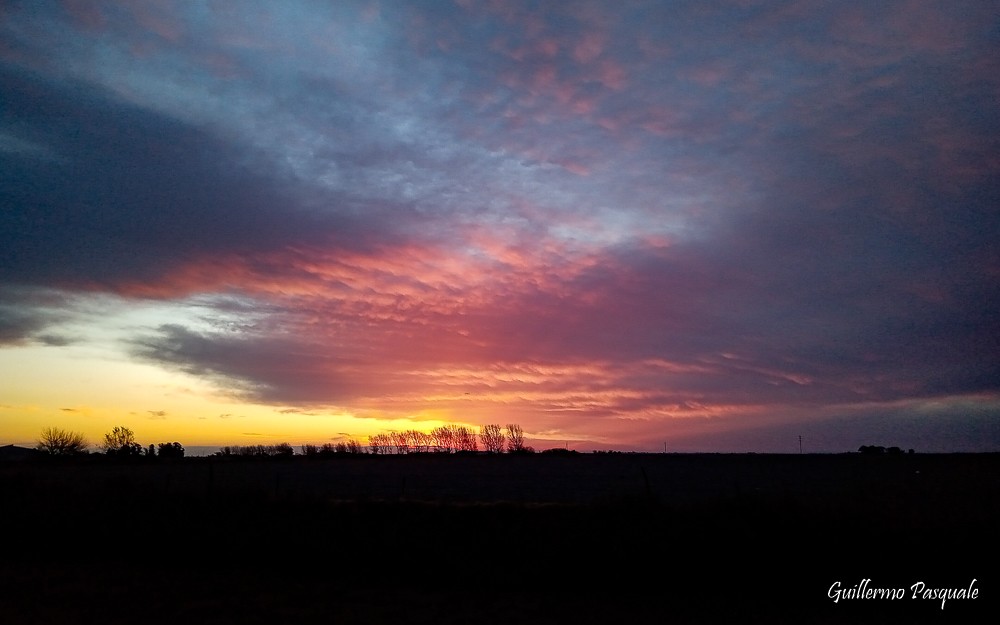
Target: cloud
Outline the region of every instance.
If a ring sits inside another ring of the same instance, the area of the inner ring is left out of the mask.
[[[20,344],[46,325],[46,321],[33,317],[26,311],[4,306],[0,308],[0,345]]]
[[[998,408],[996,397],[967,396],[948,401],[908,400],[837,407],[777,420],[773,424],[756,420],[734,419],[707,427],[688,427],[674,433],[667,442],[669,451],[680,452],[713,449],[729,452],[762,451],[777,453],[798,453],[798,436],[802,436],[803,453],[839,453],[855,451],[862,445],[896,446],[905,450],[912,449],[919,453],[948,453],[960,448],[968,452],[988,452],[994,450],[1000,434],[997,430],[994,415]],[[656,439],[648,439],[642,446],[647,449],[657,449]],[[660,450],[664,441],[659,440]]]
[[[38,335],[34,338],[39,342],[47,346],[60,347],[71,345],[78,341],[76,339],[61,335],[46,334],[44,335]]]
[[[18,287],[6,287],[0,283],[0,341],[0,345],[24,345],[34,342],[56,347],[68,345],[77,340],[66,333],[45,332],[54,325],[64,322],[72,316],[68,309],[72,298],[50,289],[34,289]]]
[[[10,184],[3,186],[3,267],[0,278],[6,284],[70,285],[76,288],[111,289],[125,281],[155,281],[177,264],[200,257],[280,247],[294,243],[321,242],[338,238],[359,244],[365,237],[348,217],[333,215],[319,217],[294,202],[294,194],[281,190],[282,183],[247,163],[247,157],[209,135],[160,116],[106,98],[89,87],[77,85],[71,90],[8,73],[1,76],[11,113],[57,148],[64,161],[44,162],[1,156]]]
[[[467,299],[459,308],[449,304],[467,285],[445,281],[381,299],[370,278],[363,293],[301,287],[294,306],[273,315],[260,332],[207,334],[170,324],[132,343],[135,355],[219,380],[261,401],[291,404],[332,404],[398,396],[417,404],[430,393],[454,402],[460,391],[487,389],[492,396],[532,397],[536,405],[589,402],[595,410],[617,413],[697,402],[817,405],[824,402],[889,401],[906,396],[995,391],[996,358],[986,341],[990,315],[963,318],[963,299],[928,301],[912,291],[901,273],[897,284],[883,284],[887,273],[878,272],[869,286],[850,267],[849,289],[835,272],[819,283],[797,273],[785,274],[769,265],[776,248],[738,249],[739,256],[709,255],[686,246],[652,247],[637,242],[592,259],[576,274],[558,280],[558,290],[539,289],[542,280],[527,278],[535,268],[521,268],[527,276],[498,285],[493,295]],[[811,260],[788,253],[788,261],[798,266]],[[926,337],[921,343],[908,340],[914,334]],[[585,363],[603,363],[587,373]],[[547,373],[528,375],[533,366]]]

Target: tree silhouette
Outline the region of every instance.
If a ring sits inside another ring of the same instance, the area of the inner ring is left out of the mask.
[[[178,442],[174,442],[172,443],[158,443],[158,454],[160,458],[184,458],[185,448]]]
[[[134,434],[129,428],[122,426],[117,426],[109,433],[105,434],[104,441],[101,446],[107,455],[112,456],[128,457],[141,455],[143,447],[136,442]]]
[[[456,450],[464,452],[474,452],[478,451],[478,447],[476,435],[472,430],[464,426],[457,426],[454,431]]]
[[[507,450],[510,453],[520,453],[525,450],[524,441],[524,435],[522,427],[517,424],[506,424]]]
[[[434,447],[440,452],[451,453],[455,447],[454,440],[454,428],[447,426],[440,426],[433,429],[431,433]]]
[[[479,437],[484,449],[488,453],[502,453],[504,448],[504,435],[500,425],[496,424],[487,424],[480,427],[480,432]]]
[[[371,454],[386,454],[390,453],[392,446],[392,442],[391,437],[387,434],[381,433],[383,434],[369,435],[369,446]]]
[[[347,453],[353,455],[360,455],[364,453],[364,448],[361,442],[355,439],[349,439],[346,444],[347,446]]]
[[[70,456],[85,453],[88,445],[82,433],[68,431],[53,427],[43,428],[36,448],[45,453],[55,456]]]
[[[403,454],[409,452],[408,438],[406,432],[398,432],[392,431],[390,435],[394,447],[397,454]]]
[[[432,435],[426,433],[418,430],[409,430],[406,433],[410,450],[415,453],[423,453],[428,451],[432,445],[434,440]]]
[[[272,458],[286,458],[294,456],[294,448],[288,443],[280,443],[273,445],[249,445],[245,446],[237,445],[221,447],[214,455],[224,457],[249,457]]]

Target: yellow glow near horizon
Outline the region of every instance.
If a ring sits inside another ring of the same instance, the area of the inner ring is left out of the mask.
[[[441,384],[464,388],[470,379],[479,380],[483,373],[469,368],[421,371],[410,379],[413,385],[397,394],[355,398],[350,406],[275,405],[257,403],[217,385],[210,376],[187,373],[137,359],[128,349],[137,331],[183,320],[186,325],[209,331],[196,298],[172,304],[153,300],[135,302],[109,296],[77,300],[73,315],[58,326],[53,333],[76,339],[67,345],[27,344],[0,348],[0,444],[34,445],[43,428],[54,427],[84,434],[94,451],[107,432],[120,425],[132,429],[141,445],[178,441],[187,447],[287,443],[297,446],[355,439],[364,444],[372,434],[413,429],[427,433],[442,425],[456,425],[478,430],[478,423],[519,421],[517,403],[534,396],[527,388],[471,395],[466,392],[442,393]],[[517,384],[523,377],[557,373],[534,364],[487,372],[482,380]],[[554,424],[544,424],[536,437],[564,441],[575,437]]]
[[[209,446],[286,443],[297,445],[354,439],[366,445],[369,434],[415,429],[427,432],[439,426],[458,423],[444,410],[427,410],[405,415],[366,414],[361,416],[337,409],[286,408],[252,403],[225,394],[199,377],[126,360],[79,346],[53,347],[33,345],[0,350],[0,370],[6,372],[0,384],[0,444],[34,445],[43,427],[56,427],[84,434],[94,451],[106,433],[119,424],[131,428],[142,445],[177,441],[186,446]]]

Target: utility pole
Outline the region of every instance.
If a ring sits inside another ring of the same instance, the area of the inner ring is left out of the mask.
[[[798,436],[799,448],[799,453],[802,454],[802,436],[800,435]]]
[[[667,443],[665,442],[663,443],[664,447],[664,453],[667,453]]]

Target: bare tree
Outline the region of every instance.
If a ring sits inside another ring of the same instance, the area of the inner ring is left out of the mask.
[[[507,450],[510,453],[519,453],[524,451],[524,435],[522,427],[517,424],[506,424]]]
[[[88,444],[82,433],[68,431],[53,427],[43,428],[36,448],[45,453],[58,456],[67,456],[85,453]]]
[[[359,455],[363,453],[363,447],[361,443],[355,439],[349,439],[347,442],[347,453],[354,455]]]
[[[270,457],[274,458],[287,457],[292,457],[294,454],[294,448],[288,443],[281,443],[273,445],[249,445],[243,446],[239,445],[227,446],[221,447],[219,451],[215,455],[226,457],[228,456],[247,457]]]
[[[390,452],[391,446],[391,441],[386,434],[369,435],[369,442],[370,452],[373,454],[386,454]]]
[[[454,437],[454,431],[452,427],[446,426],[439,426],[431,431],[432,443],[438,451],[448,453],[452,452],[455,446]]]
[[[478,447],[477,438],[475,434],[471,429],[464,426],[459,426],[455,428],[455,433],[456,447],[457,451],[472,452],[478,451]]]
[[[426,452],[431,444],[429,435],[419,430],[409,430],[404,434],[406,434],[410,450],[415,453]]]
[[[377,434],[376,436],[377,445],[380,450],[380,453],[385,454],[391,453],[394,445],[394,442],[392,436],[386,433]]]
[[[408,438],[406,432],[398,432],[392,431],[390,435],[394,447],[397,454],[404,454],[409,452],[408,444]]]
[[[480,427],[479,437],[484,449],[488,453],[502,453],[504,448],[504,435],[500,425],[496,424],[487,424]]]

